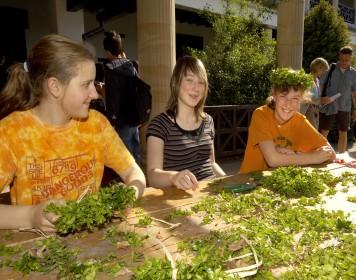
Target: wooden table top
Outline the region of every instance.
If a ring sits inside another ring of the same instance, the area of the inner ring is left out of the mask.
[[[178,242],[182,241],[187,237],[200,237],[212,230],[223,230],[228,226],[223,221],[219,221],[209,224],[203,224],[202,217],[198,214],[183,218],[179,226],[173,229],[158,220],[154,220],[152,226],[146,227],[137,227],[138,222],[142,217],[142,215],[163,220],[170,213],[174,210],[188,210],[205,196],[214,195],[214,186],[208,186],[212,181],[200,181],[198,191],[183,191],[176,188],[159,189],[147,188],[142,198],[134,209],[131,210],[126,222],[115,222],[102,229],[98,229],[90,233],[83,233],[70,235],[59,238],[74,248],[82,248],[83,252],[78,255],[78,260],[83,260],[91,258],[99,258],[107,256],[109,252],[119,255],[121,259],[130,262],[131,256],[131,249],[118,249],[108,240],[102,240],[109,227],[114,226],[123,231],[134,231],[139,234],[150,236],[154,238],[148,238],[142,251],[146,256],[153,257],[164,257],[164,252],[161,246],[153,239],[157,238],[172,252],[176,252]],[[23,243],[23,248],[32,248],[34,240],[43,238],[36,233],[28,232],[10,231],[11,238],[7,239],[4,237],[9,235],[9,231],[4,230],[0,230],[0,245],[9,245],[19,243]],[[331,164],[319,165],[314,167],[325,169],[330,171],[334,176],[338,176],[347,170],[355,173],[356,169],[340,164],[332,163]],[[241,175],[228,176],[221,178],[221,184],[228,184],[232,183],[236,184],[249,182],[249,174],[239,174]],[[22,273],[16,272],[9,268],[4,269],[0,269],[0,279],[23,279]],[[27,276],[26,279],[56,279],[58,271],[49,274],[45,274],[34,272]],[[98,279],[114,279],[106,275],[101,275]],[[118,277],[116,279],[129,279],[129,274]],[[338,201],[338,207],[342,207],[344,203]],[[356,209],[352,208],[350,212],[356,213]]]

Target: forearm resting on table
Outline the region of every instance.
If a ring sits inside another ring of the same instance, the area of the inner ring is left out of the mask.
[[[24,206],[6,205],[0,204],[0,229],[7,229],[32,228],[33,226],[32,224],[33,206]]]
[[[226,176],[226,174],[219,165],[215,162],[213,164],[212,162],[212,167],[213,171],[217,178],[218,177]]]
[[[265,157],[266,162],[269,167],[274,167],[294,165],[300,165],[319,164],[324,162],[331,161],[336,158],[335,157],[335,153],[331,148],[329,156],[325,157],[321,156],[317,156],[318,151],[317,150],[312,152],[293,154],[282,154],[275,151],[275,152],[270,153],[267,155]]]
[[[173,176],[179,173],[176,171],[165,171],[157,168],[153,168],[155,169],[150,170],[147,175],[148,181],[150,187],[159,188],[173,187]]]

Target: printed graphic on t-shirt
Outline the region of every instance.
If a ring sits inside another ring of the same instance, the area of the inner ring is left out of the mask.
[[[32,204],[38,204],[51,198],[62,197],[68,199],[77,199],[82,192],[89,186],[91,192],[94,192],[95,188],[95,158],[88,158],[88,154],[82,154],[74,157],[61,159],[55,159],[47,160],[43,158],[28,157],[26,172],[31,186],[32,198]]]
[[[275,148],[279,148],[288,149],[292,150],[292,141],[287,138],[283,136],[279,136],[274,139],[274,142]]]

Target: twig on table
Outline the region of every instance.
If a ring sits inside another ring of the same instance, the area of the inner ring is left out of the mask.
[[[164,220],[159,219],[152,217],[151,216],[152,220],[153,220],[166,224],[170,226],[168,229],[168,230],[172,230],[180,226],[182,224],[180,223],[173,224],[168,222]]]
[[[50,237],[45,234],[45,233],[38,229],[32,228],[19,228],[20,233],[21,232],[24,231],[38,233],[38,234],[43,236],[44,238],[48,238]]]
[[[55,236],[56,235],[52,234],[50,236],[42,234],[44,235],[41,235],[43,236],[39,237],[27,240],[14,243],[6,245],[6,246],[13,247],[18,246],[16,245],[22,244],[20,245],[31,243],[35,241],[42,240],[49,238],[51,236]],[[21,228],[21,229],[18,230],[20,231],[33,231],[30,229]]]
[[[81,201],[88,192],[90,189],[90,185],[87,186],[87,187],[79,197],[78,196],[77,203],[78,203],[82,202]]]
[[[158,239],[150,235],[149,236],[149,237],[158,243],[163,249],[168,260],[170,261],[173,272],[172,273],[172,280],[176,280],[178,270],[177,269],[175,265],[175,262],[171,254],[168,250],[166,246],[165,246],[163,242],[162,242]]]
[[[257,273],[258,269],[262,264],[262,260],[259,261],[255,250],[251,243],[247,238],[242,235],[241,236],[244,240],[250,247],[253,253],[249,253],[242,256],[240,256],[233,258],[229,258],[228,261],[230,261],[240,259],[244,257],[253,255],[254,256],[255,264],[248,266],[232,269],[225,271],[227,273],[231,275],[237,273],[240,278],[243,278],[249,276],[254,275]]]

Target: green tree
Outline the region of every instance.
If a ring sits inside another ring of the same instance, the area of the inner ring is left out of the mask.
[[[239,0],[221,0],[222,8],[222,12],[218,13],[213,12],[209,7],[205,7],[202,14],[210,22],[215,33],[215,37],[206,47],[205,51],[189,50],[191,54],[201,59],[206,67],[208,74],[210,91],[207,101],[207,105],[221,105],[262,104],[265,100],[269,93],[271,85],[269,79],[270,72],[276,66],[275,47],[275,42],[272,38],[270,32],[268,32],[262,22],[268,15],[266,8],[261,6],[257,5],[257,13],[248,8],[246,2]]]
[[[321,0],[319,4],[313,7],[305,17],[304,24],[303,63],[303,67],[308,71],[310,70],[310,64],[312,60],[318,57],[324,57],[329,63],[338,61],[339,57],[338,53],[341,47],[345,46],[350,44],[350,36],[347,25],[342,17],[338,15],[338,11],[325,0]]]

